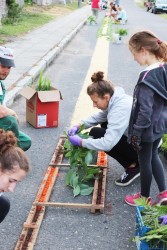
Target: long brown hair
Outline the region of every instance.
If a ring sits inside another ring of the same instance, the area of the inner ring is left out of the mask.
[[[12,171],[14,168],[14,166],[20,166],[18,167],[26,172],[28,172],[30,169],[30,165],[27,157],[25,153],[22,149],[17,146],[17,139],[12,131],[5,131],[2,129],[0,129],[0,165],[1,171]]]
[[[143,47],[150,52],[155,55],[156,58],[163,61],[163,62],[167,62],[167,44],[159,39],[159,38],[152,33],[148,31],[141,31],[136,33],[130,38],[129,43],[129,47],[133,48],[135,51],[139,52],[142,48]]]
[[[92,84],[90,84],[87,88],[87,94],[90,96],[94,94],[95,92],[99,97],[103,98],[105,94],[110,94],[108,95],[112,96],[114,92],[114,88],[112,83],[110,81],[102,79],[104,78],[104,73],[100,71],[99,71],[97,72],[96,72],[92,75],[91,80],[92,80]]]

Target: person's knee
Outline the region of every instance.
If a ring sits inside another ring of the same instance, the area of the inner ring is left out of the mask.
[[[96,133],[97,135],[96,130],[96,128],[91,128],[89,135],[89,136],[93,136],[91,137],[96,138]]]
[[[9,199],[3,196],[3,195],[1,196],[0,197],[0,223],[4,220],[8,213],[10,209],[10,203]]]

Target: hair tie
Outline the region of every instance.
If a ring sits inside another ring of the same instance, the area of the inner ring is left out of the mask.
[[[157,40],[157,42],[159,45],[163,42],[161,40]]]

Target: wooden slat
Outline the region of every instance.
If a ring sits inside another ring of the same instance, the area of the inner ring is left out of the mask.
[[[37,206],[39,205],[42,206],[49,206],[58,207],[73,208],[77,208],[75,209],[79,208],[92,209],[92,208],[96,209],[100,209],[103,207],[100,205],[96,205],[95,203],[95,205],[84,203],[86,204],[80,203],[69,203],[53,202],[37,202],[33,204]]]

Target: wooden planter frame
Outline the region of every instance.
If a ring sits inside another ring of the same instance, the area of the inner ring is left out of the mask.
[[[107,167],[107,155],[103,152],[99,151],[97,159],[97,165],[89,165],[99,167],[102,171],[102,179],[96,179],[94,183],[94,190],[91,204],[73,203],[49,202],[49,199],[56,180],[57,179],[60,167],[64,166],[69,167],[69,164],[62,164],[63,156],[63,150],[62,150],[66,137],[61,136],[52,158],[44,176],[44,178],[40,186],[35,199],[29,213],[26,221],[23,225],[22,231],[16,245],[15,250],[33,250],[36,240],[45,212],[46,207],[49,206],[59,207],[74,208],[78,209],[79,208],[90,209],[91,213],[101,212],[102,213],[104,212],[105,194],[106,187]]]

